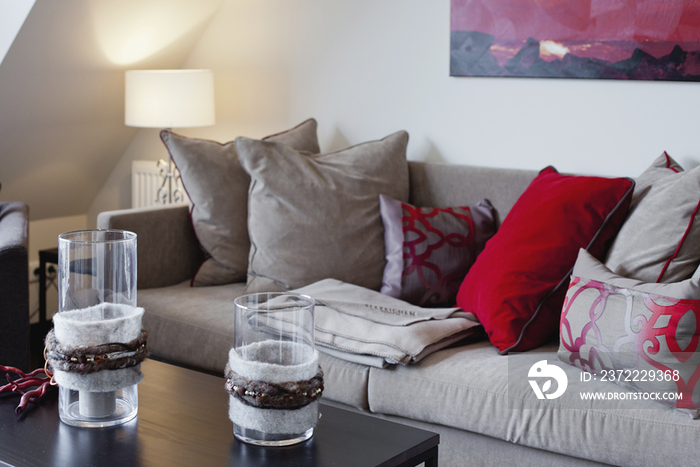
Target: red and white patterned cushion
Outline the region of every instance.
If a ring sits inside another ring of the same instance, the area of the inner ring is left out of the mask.
[[[380,195],[380,209],[385,229],[385,240],[387,264],[384,270],[381,292],[416,305],[429,307],[454,306],[457,292],[461,283],[477,256],[483,249],[486,242],[496,231],[494,210],[488,200],[483,200],[473,207],[450,207],[442,208],[418,207],[394,199],[386,195]]]
[[[586,251],[581,250],[570,283],[561,316],[559,358],[563,361],[593,373],[599,373],[604,370],[622,370],[621,377],[616,381],[620,386],[646,393],[680,393],[684,397],[672,403],[678,408],[687,409],[693,417],[699,416],[700,400],[700,345],[700,276],[675,284],[647,284],[615,275]],[[660,380],[659,375],[671,375]]]

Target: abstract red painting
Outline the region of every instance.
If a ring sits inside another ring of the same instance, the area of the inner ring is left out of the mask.
[[[450,76],[465,76],[541,77],[700,81],[700,1],[694,0],[451,0],[451,43]]]

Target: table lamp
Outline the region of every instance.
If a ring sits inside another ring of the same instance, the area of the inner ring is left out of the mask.
[[[126,70],[125,89],[125,122],[127,126],[146,128],[181,128],[206,126],[215,124],[213,72],[209,70]],[[161,159],[157,162],[163,182],[157,193],[157,203],[166,204],[180,201],[183,197],[177,188],[177,178],[173,171],[172,161],[169,156],[167,162]],[[176,183],[173,191],[173,178]]]

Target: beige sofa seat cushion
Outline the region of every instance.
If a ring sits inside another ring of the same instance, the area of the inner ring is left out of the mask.
[[[149,333],[148,342],[149,350],[153,355],[204,370],[223,373],[228,359],[228,351],[232,347],[234,326],[234,299],[242,294],[246,283],[236,283],[218,286],[200,287],[190,287],[188,281],[172,286],[138,291],[138,305],[144,308],[143,326]]]
[[[342,360],[329,355],[321,351],[319,354],[319,363],[324,372],[324,385],[325,387],[322,400],[329,400],[338,402],[365,410],[369,409],[367,390],[369,378],[369,367],[364,365]]]
[[[547,408],[540,407],[528,382],[526,367],[524,377],[509,380],[508,362],[511,357],[500,356],[488,341],[437,352],[416,365],[386,369],[371,368],[368,394],[371,411],[409,418],[471,431],[536,448],[617,465],[683,465],[696,456],[697,440],[700,435],[700,425],[686,414],[654,401],[635,401],[634,408],[620,403],[619,409],[600,408],[599,401],[580,401],[572,403],[560,399],[543,401]],[[559,362],[565,370],[570,381],[567,393],[573,393],[586,384],[586,390],[619,390],[615,384],[607,382],[578,383],[579,370]],[[526,353],[557,364],[556,343],[543,347],[543,352]],[[527,409],[517,408],[534,398]]]
[[[173,286],[138,291],[138,304],[145,309],[142,326],[149,331],[148,344],[150,353],[155,356],[211,372],[223,374],[228,358],[228,353],[233,344],[234,328],[234,299],[242,294],[246,283],[238,283],[206,287],[190,287],[187,281]],[[367,388],[369,376],[369,367],[345,361],[320,353],[319,361],[324,372],[325,391],[324,398],[364,409],[368,409]]]

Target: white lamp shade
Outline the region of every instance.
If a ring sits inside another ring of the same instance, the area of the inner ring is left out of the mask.
[[[127,126],[154,128],[181,128],[214,125],[215,119],[213,72],[209,70],[134,70],[126,72],[125,91],[125,122]]]

